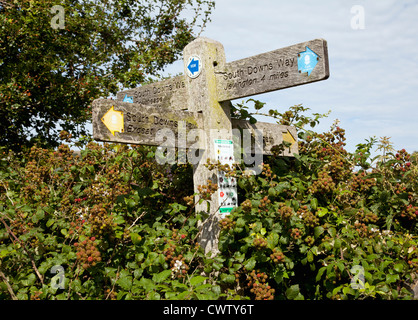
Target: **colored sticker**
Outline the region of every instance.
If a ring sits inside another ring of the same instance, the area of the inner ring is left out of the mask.
[[[308,73],[308,77],[310,75],[317,64],[319,59],[319,56],[313,51],[308,47],[306,47],[306,51],[300,52],[298,55],[298,71],[301,73]]]
[[[218,179],[218,186],[219,212],[222,219],[231,212],[234,208],[238,206],[237,186],[235,177],[226,176],[225,172],[219,171],[217,175]],[[219,161],[222,165],[228,164],[232,166],[234,162],[234,155],[233,157],[234,148],[233,141],[229,140],[221,139],[214,139],[215,147],[215,160]]]
[[[123,112],[114,110],[114,106],[112,106],[101,119],[101,120],[112,134],[114,136],[116,131],[117,132],[123,132],[124,130],[124,125]]]
[[[133,98],[132,96],[128,96],[126,93],[124,98],[123,101],[124,102],[133,103]]]
[[[189,58],[186,69],[187,75],[191,78],[196,78],[200,75],[202,68],[202,63],[200,57],[196,55],[193,55],[189,57]]]

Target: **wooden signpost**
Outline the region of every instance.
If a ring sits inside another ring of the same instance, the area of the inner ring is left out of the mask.
[[[183,53],[185,75],[117,93],[117,100],[98,99],[93,102],[93,135],[96,140],[114,142],[161,146],[162,141],[160,132],[172,132],[176,140],[175,147],[200,149],[201,153],[198,163],[193,163],[195,193],[198,186],[207,184],[208,178],[219,185],[219,191],[212,196],[209,213],[205,203],[196,205],[196,211],[207,213],[207,217],[201,226],[200,243],[206,252],[211,252],[214,256],[218,251],[219,219],[229,212],[238,204],[236,184],[233,180],[228,182],[222,174],[209,171],[205,164],[207,159],[229,163],[235,159],[231,150],[237,135],[243,130],[256,137],[261,132],[262,141],[246,151],[270,156],[272,147],[287,141],[291,146],[284,151],[283,156],[292,156],[298,153],[296,129],[293,127],[261,122],[252,125],[249,121],[230,119],[230,100],[328,79],[329,75],[327,44],[325,40],[317,39],[236,61],[226,63],[224,50],[222,44],[216,41],[201,37],[186,46]],[[187,133],[199,131],[199,135]]]
[[[162,109],[159,107],[143,105],[139,103],[132,103],[115,100],[101,99],[93,101],[93,118],[102,120],[93,122],[94,139],[101,141],[116,142],[121,143],[157,146],[161,145],[161,141],[156,141],[156,135],[159,130],[164,129],[171,129],[175,135],[177,143],[179,142],[178,131],[182,130],[182,126],[188,132],[193,129],[202,128],[203,121],[203,117],[201,113],[177,110],[173,109]],[[272,147],[280,145],[284,141],[291,143],[291,147],[284,150],[282,156],[291,156],[298,153],[296,138],[296,129],[291,126],[278,125],[273,123],[259,122],[252,124],[246,120],[231,119],[232,129],[248,130],[254,136],[256,130],[261,130],[263,134],[262,154],[267,156],[272,155]],[[197,140],[186,139],[186,148],[193,148],[196,144]],[[182,147],[183,145],[176,144],[176,147]],[[204,149],[203,145],[199,147]]]
[[[326,41],[321,39],[317,39],[304,43],[302,43],[232,62],[226,64],[224,71],[216,73],[218,94],[219,101],[231,100],[305,84],[327,79],[329,74],[327,47]]]
[[[129,100],[126,102],[138,103],[144,105],[177,110],[183,110],[187,109],[187,101],[185,76],[178,76],[173,78],[142,86],[138,88],[127,90],[117,93],[117,100]]]
[[[98,121],[93,121],[93,132],[95,140],[114,142],[155,146],[159,146],[161,141],[156,140],[158,131],[162,129],[169,129],[174,133],[177,142],[179,131],[184,130],[189,131],[193,129],[201,128],[203,122],[201,114],[167,108],[143,105],[136,103],[132,103],[105,99],[93,100],[93,119],[98,119]],[[188,148],[192,144],[189,140],[190,144],[185,146]]]

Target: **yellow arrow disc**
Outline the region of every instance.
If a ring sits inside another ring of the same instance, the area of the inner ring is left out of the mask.
[[[291,148],[293,145],[296,141],[292,135],[289,131],[288,129],[287,131],[282,133],[283,138],[283,142],[284,141],[291,143]]]
[[[124,125],[123,112],[121,111],[116,111],[114,110],[114,106],[112,106],[101,119],[101,120],[109,130],[112,134],[114,136],[116,131],[117,132],[121,132],[121,134],[124,130]]]

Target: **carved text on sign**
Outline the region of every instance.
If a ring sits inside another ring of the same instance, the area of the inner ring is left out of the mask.
[[[290,87],[327,79],[329,75],[327,48],[326,40],[321,39],[314,40],[250,57],[232,62],[226,63],[224,70],[220,70],[216,72],[218,95],[218,101],[226,101]],[[309,57],[316,57],[315,62],[309,61],[313,68],[309,69],[307,73],[301,72],[298,66],[298,58],[303,54],[308,55],[304,52],[310,53]]]

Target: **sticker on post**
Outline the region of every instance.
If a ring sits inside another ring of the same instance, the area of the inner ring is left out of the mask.
[[[126,93],[124,98],[123,101],[124,102],[133,103],[133,98],[132,96],[128,96]]]
[[[218,189],[219,209],[220,217],[223,218],[227,215],[238,205],[237,186],[237,182],[235,177],[227,176],[225,172],[220,171],[217,173],[218,181]],[[231,168],[235,160],[233,155],[234,149],[233,141],[229,140],[219,139],[215,139],[215,160],[218,161],[223,165],[228,164]]]
[[[311,73],[317,64],[319,60],[319,56],[313,51],[308,47],[306,47],[306,50],[302,52],[298,53],[298,69],[299,73],[307,73],[309,77]]]
[[[197,55],[191,55],[188,60],[186,68],[186,72],[189,77],[193,79],[198,77],[200,75],[203,65],[202,67],[202,62],[199,56]]]
[[[116,131],[117,132],[123,133],[124,131],[124,123],[123,112],[114,110],[114,106],[112,106],[101,119],[103,123],[111,133],[114,137]]]

